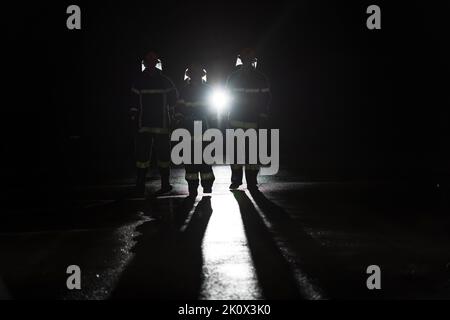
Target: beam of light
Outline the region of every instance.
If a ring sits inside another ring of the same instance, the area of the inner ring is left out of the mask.
[[[209,104],[212,109],[217,112],[218,115],[225,113],[229,108],[231,101],[231,96],[227,90],[223,88],[219,87],[215,87],[212,91],[208,99],[209,100]]]
[[[203,258],[203,278],[200,299],[218,299],[222,300],[233,299],[243,300],[262,299],[262,294],[258,282],[254,266],[248,245],[238,204],[231,194],[214,195],[211,200],[213,212],[204,237],[202,246]]]

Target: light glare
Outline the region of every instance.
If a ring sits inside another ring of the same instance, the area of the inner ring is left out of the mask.
[[[228,109],[231,99],[230,95],[229,95],[228,91],[222,88],[214,88],[212,92],[209,101],[211,107],[218,113],[222,113]]]

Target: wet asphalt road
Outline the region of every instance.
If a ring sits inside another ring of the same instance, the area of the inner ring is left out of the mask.
[[[0,228],[0,274],[11,298],[63,299],[103,299],[140,298],[163,299],[317,299],[350,298],[362,299],[419,298],[450,298],[450,219],[440,187],[427,185],[422,188],[400,183],[368,183],[304,182],[291,171],[281,171],[277,177],[263,177],[260,192],[250,192],[244,188],[233,193],[228,190],[230,174],[228,167],[215,167],[216,181],[212,196],[199,195],[194,201],[188,199],[182,169],[173,170],[174,190],[165,197],[143,199],[130,197],[132,179],[76,188],[67,196],[65,191],[47,192],[45,202],[39,195],[25,200],[18,196],[5,210],[10,210]],[[369,291],[366,286],[366,268],[370,265],[380,265],[382,274],[382,290]],[[82,289],[69,291],[66,287],[66,268],[70,265],[79,265],[82,273]],[[147,183],[150,190],[157,188],[157,180]]]

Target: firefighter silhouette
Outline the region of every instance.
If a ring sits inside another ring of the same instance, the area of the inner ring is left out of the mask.
[[[143,70],[135,80],[131,90],[132,100],[131,116],[136,122],[137,131],[136,140],[136,162],[137,172],[136,189],[137,193],[142,194],[145,192],[145,187],[146,175],[151,162],[151,153],[156,152],[157,164],[161,179],[161,188],[156,194],[161,194],[169,192],[172,188],[170,184],[170,141],[171,111],[175,105],[178,98],[178,93],[172,81],[162,73],[162,63],[158,56],[155,52],[148,52],[143,59]]]
[[[227,87],[233,96],[232,105],[228,114],[229,126],[234,129],[256,129],[264,127],[267,120],[271,95],[269,82],[266,76],[256,69],[257,65],[256,52],[252,49],[248,48],[241,51],[237,58],[236,64],[239,68],[229,76],[227,83]],[[257,177],[260,166],[257,164],[252,164],[248,163],[248,148],[246,148],[247,152],[246,156],[245,173],[247,185],[248,189],[257,189]],[[243,175],[244,165],[238,164],[231,165],[232,175],[230,189],[237,189],[243,182]]]
[[[199,64],[193,63],[186,69],[185,76],[185,86],[180,89],[180,96],[175,111],[175,117],[178,127],[185,128],[191,133],[191,137],[194,137],[194,121],[201,121],[202,125],[203,131],[207,130],[209,126],[209,117],[210,113],[208,107],[208,97],[210,93],[210,88],[206,83],[206,70]],[[193,197],[197,196],[198,192],[197,190],[200,183],[203,188],[203,193],[211,193],[213,184],[215,177],[211,166],[205,163],[197,164],[194,163],[194,157],[192,154],[191,164],[185,164],[185,178],[188,183],[189,195]],[[191,150],[194,150],[193,144],[194,142],[192,139],[192,146]]]

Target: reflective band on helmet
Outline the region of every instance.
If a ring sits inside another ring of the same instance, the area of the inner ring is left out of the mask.
[[[167,128],[157,128],[147,127],[143,127],[138,131],[141,133],[148,133],[163,134],[167,134],[169,133],[169,129]]]
[[[256,122],[246,122],[235,120],[230,120],[230,125],[233,127],[238,128],[242,128],[247,129],[252,128],[257,129],[258,125]]]
[[[202,180],[211,180],[215,179],[215,177],[213,173],[211,172],[207,173],[201,173],[200,175]]]
[[[198,175],[198,173],[186,173],[185,178],[186,180],[191,181],[195,180],[199,180]]]
[[[258,171],[260,168],[260,166],[256,164],[248,164],[250,165],[245,165],[246,170],[254,171]]]
[[[160,168],[168,168],[170,166],[170,162],[166,161],[157,161],[157,166]]]
[[[136,167],[140,169],[145,169],[150,167],[150,161],[146,161],[144,162],[140,161],[136,161]]]

